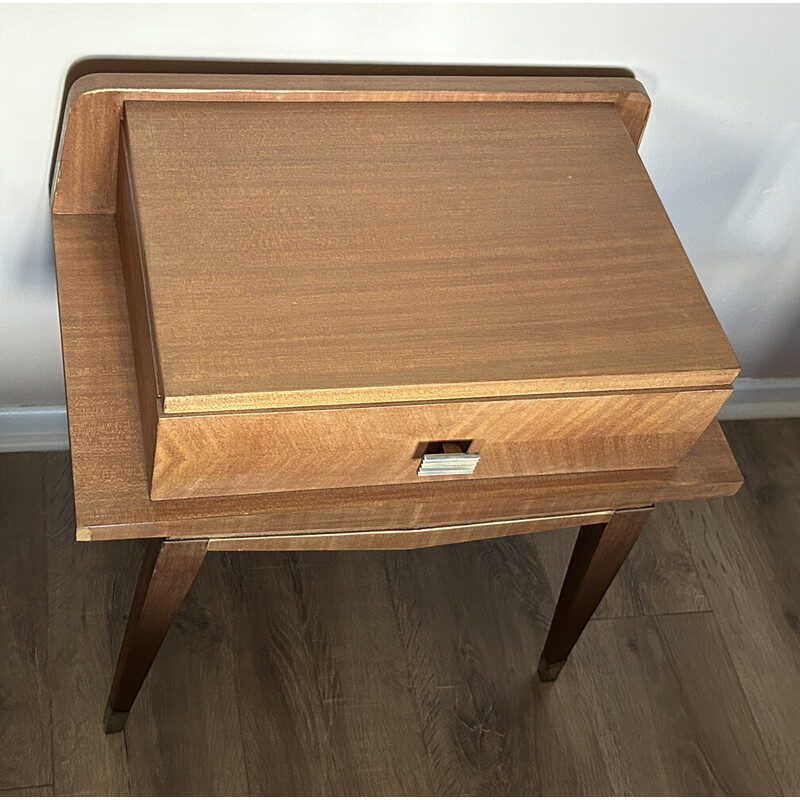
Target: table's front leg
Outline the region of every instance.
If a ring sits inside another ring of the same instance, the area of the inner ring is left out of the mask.
[[[653,509],[650,507],[616,512],[607,523],[581,526],[557,603],[554,615],[538,668],[538,675],[542,681],[552,681],[556,679],[568,656],[638,537]]]
[[[169,540],[153,540],[148,542],[135,590],[105,714],[105,729],[108,734],[123,730],[128,715],[175,615],[204,559],[208,544],[206,540],[173,541]]]

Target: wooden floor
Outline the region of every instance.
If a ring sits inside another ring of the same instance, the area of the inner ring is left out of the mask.
[[[0,794],[134,795],[179,794],[800,794],[800,420],[731,423],[725,427],[747,482],[736,498],[660,506],[556,684],[540,684],[533,675],[575,534],[572,530],[402,553],[209,554],[131,714],[126,733],[106,737],[100,721],[140,557],[140,544],[74,542],[67,454],[13,454],[0,457]]]

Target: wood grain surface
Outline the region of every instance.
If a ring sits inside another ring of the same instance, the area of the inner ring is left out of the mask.
[[[641,536],[623,564],[592,619],[636,616],[659,613],[686,613],[711,610],[696,567],[688,553],[681,524],[674,514],[674,505],[660,504],[653,511],[647,528],[658,533]],[[549,554],[544,565],[551,586],[557,592],[562,585],[566,567],[573,551],[576,537],[555,530],[542,533],[536,537],[537,545],[541,542],[541,551]]]
[[[712,425],[678,466],[672,469],[466,482],[437,482],[424,485],[378,487],[155,502],[150,500],[139,418],[137,392],[115,220],[112,215],[55,215],[53,221],[58,268],[58,284],[78,527],[83,538],[187,537],[325,531],[392,529],[519,518],[638,506],[656,501],[736,492],[742,479],[717,424]]]
[[[115,206],[118,126],[125,100],[166,100],[196,102],[229,101],[248,103],[273,102],[532,102],[609,104],[616,108],[633,142],[639,143],[651,104],[640,82],[628,77],[408,76],[330,75],[102,74],[84,75],[71,86],[67,96],[56,158],[56,176],[50,190],[54,213],[113,213]]]
[[[397,633],[395,608],[389,586],[381,566],[364,553],[338,554],[299,553],[291,557],[291,568],[300,599],[299,608],[316,673],[322,707],[327,710],[332,754],[345,788],[357,786],[366,794],[381,793],[381,788],[392,784],[400,795],[422,795],[434,792],[434,777],[416,703],[409,690],[405,648]],[[347,735],[355,727],[363,732],[363,744],[354,748]],[[365,596],[369,598],[370,611],[366,619],[362,611]],[[386,635],[387,646],[378,650],[374,645]],[[387,705],[392,708],[391,714],[383,713]]]
[[[736,360],[616,110],[603,104],[467,103],[298,103],[278,104],[125,102],[125,121],[133,199],[142,252],[155,362],[165,414],[647,388],[728,385],[738,370]]]
[[[581,526],[558,599],[538,669],[540,678],[544,681],[555,680],[586,625],[639,537],[653,508],[615,511],[607,522]]]
[[[800,420],[753,420],[728,426],[746,479],[747,492],[727,503],[699,500],[672,509],[676,523],[683,528],[709,602],[717,614],[718,623],[772,763],[786,794],[800,795],[800,739],[794,733],[800,729],[800,547]]]
[[[601,523],[611,518],[612,512],[596,512],[555,517],[542,517],[476,524],[455,525],[411,530],[407,529],[313,534],[246,537],[220,537],[208,542],[208,550],[387,550],[428,547],[556,529],[568,526]]]
[[[119,139],[119,160],[116,223],[127,304],[131,344],[136,368],[138,401],[142,438],[146,455],[146,466],[151,483],[158,436],[159,399],[163,394],[153,346],[154,339],[150,324],[149,301],[142,259],[141,234],[132,195],[130,168],[124,131],[121,127]]]
[[[450,482],[473,483],[484,479],[672,467],[684,456],[713,419],[730,389],[690,391],[629,393],[326,409],[218,414],[160,415],[154,453],[150,498],[158,500],[387,484],[417,485]],[[424,447],[442,441],[469,441],[469,452],[481,454],[473,475],[417,477]]]
[[[204,559],[208,543],[204,540],[175,542],[152,539],[147,545],[135,588],[125,631],[110,692],[106,724],[106,733],[119,732],[135,700],[176,614]]]
[[[46,487],[47,611],[48,682],[52,688],[50,710],[53,735],[53,779],[60,795],[86,795],[98,793],[95,787],[103,787],[102,793],[117,796],[128,794],[131,777],[126,761],[126,742],[119,737],[109,737],[103,732],[102,715],[123,629],[119,615],[128,608],[136,579],[136,564],[141,560],[142,546],[131,541],[96,547],[76,546],[72,473],[68,452],[39,455],[43,483]]]
[[[239,713],[241,701],[232,678],[235,671],[233,630],[234,620],[228,615],[230,582],[221,562],[215,569],[202,568],[181,607],[155,662],[165,664],[167,669],[151,670],[139,696],[123,735],[104,737],[124,740],[130,777],[127,793],[154,796],[164,794],[198,796],[237,796],[249,792],[248,768]],[[117,605],[115,623],[112,627],[114,642],[118,647],[125,624],[125,600]],[[262,617],[261,623],[269,625],[270,621]]]
[[[423,401],[530,394],[727,385],[736,371],[735,359],[615,109],[603,104],[505,103],[195,103],[125,102],[117,214],[153,500],[416,482],[418,450],[426,441],[469,440],[482,457],[475,476],[483,478],[671,466],[684,455],[721,406],[728,391],[545,399],[523,402],[420,405]],[[413,402],[412,406],[375,408],[372,403]],[[286,408],[286,413],[216,413]],[[639,302],[645,285],[659,301]],[[344,403],[369,404],[367,408],[328,408]]]
[[[753,725],[750,708],[729,659],[712,614],[705,614],[648,616],[604,620],[590,623],[574,656],[581,672],[580,688],[598,723],[597,737],[616,795],[631,796],[650,793],[655,785],[663,795],[771,795],[780,787]],[[654,698],[675,698],[673,703],[662,703]],[[573,665],[569,663],[560,681]]]
[[[532,400],[513,399],[503,402],[428,404],[399,407],[342,408],[262,414],[164,415],[161,411],[162,377],[153,348],[154,340],[135,204],[132,197],[126,137],[121,138],[117,226],[120,239],[148,472],[151,476],[151,496],[154,500],[373,484],[416,482],[420,446],[426,441],[469,440],[482,457],[476,478],[668,466],[682,457],[719,408],[729,390],[543,398]]]
[[[51,693],[54,780],[58,795],[240,795],[248,792],[235,690],[229,679],[233,671],[227,617],[219,611],[227,590],[221,585],[224,575],[201,571],[161,649],[159,662],[167,669],[152,671],[137,702],[143,713],[130,721],[123,736],[108,736],[103,732],[102,715],[136,577],[135,565],[141,561],[145,543],[121,542],[87,546],[74,541],[74,510],[69,459],[65,452],[38,456],[46,494],[48,573],[48,677]]]
[[[790,612],[797,611],[800,421],[725,422],[725,430],[749,480],[735,498],[667,504],[657,509],[622,571],[555,684],[539,685],[532,677],[576,530],[560,531],[395,553],[209,553],[150,674],[124,736],[106,737],[100,721],[142,545],[134,542],[75,543],[69,454],[1,455],[0,471],[17,505],[12,517],[0,516],[0,562],[8,574],[25,574],[0,600],[6,609],[25,606],[30,627],[47,633],[37,650],[43,688],[32,693],[19,689],[27,670],[0,669],[0,695],[26,697],[27,731],[41,726],[45,736],[7,736],[1,763],[49,762],[51,734],[54,784],[4,784],[7,796],[39,795],[395,794],[412,790],[443,795],[706,795],[796,795],[800,773],[796,751],[800,651]],[[47,602],[29,602],[34,586],[46,588]],[[47,529],[37,523],[43,486]],[[428,764],[419,768],[420,745]]]

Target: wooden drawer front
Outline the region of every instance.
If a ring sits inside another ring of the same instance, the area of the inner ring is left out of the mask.
[[[705,429],[730,393],[729,389],[700,390],[536,398],[292,411],[159,416],[152,459],[152,499],[165,499],[371,485],[489,478],[671,466],[678,462]],[[427,442],[470,440],[469,452],[480,452],[481,458],[472,476],[417,477],[420,459]]]

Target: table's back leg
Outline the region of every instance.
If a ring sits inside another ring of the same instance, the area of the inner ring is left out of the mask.
[[[569,654],[639,535],[652,510],[651,507],[615,512],[607,523],[581,526],[566,574],[538,668],[541,681],[552,681],[556,679]]]
[[[167,540],[153,540],[148,543],[138,578],[113,680],[105,716],[105,729],[108,734],[123,730],[128,715],[175,615],[204,559],[208,544],[206,540],[175,541]]]

